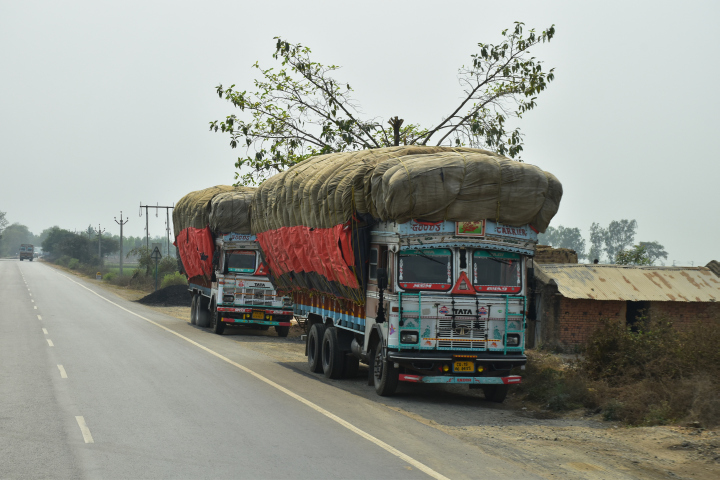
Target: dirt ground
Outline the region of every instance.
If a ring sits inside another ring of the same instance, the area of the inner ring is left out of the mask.
[[[469,390],[463,386],[403,384],[395,396],[386,398],[377,396],[372,388],[366,385],[367,369],[362,365],[358,378],[349,380],[329,380],[318,374],[317,379],[377,403],[455,437],[490,454],[532,467],[533,471],[547,478],[611,479],[628,478],[720,479],[720,430],[709,431],[692,425],[627,428],[615,422],[604,422],[599,414],[579,410],[560,415],[524,403],[522,399],[512,395],[501,405],[486,402],[480,390]],[[278,338],[273,329],[266,331],[252,330],[246,327],[227,327],[225,335],[242,346],[264,354],[303,375],[312,375],[306,365],[302,336],[304,329],[294,324],[287,338]],[[148,307],[187,322],[191,319],[188,307]],[[105,288],[126,299],[136,301],[146,294],[104,284]]]

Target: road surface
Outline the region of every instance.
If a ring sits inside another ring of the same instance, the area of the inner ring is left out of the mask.
[[[216,335],[109,293],[95,284],[37,262],[1,261],[0,266],[0,409],[0,478],[311,478],[316,479],[537,478],[531,466],[508,462],[384,406],[295,371],[226,337]]]

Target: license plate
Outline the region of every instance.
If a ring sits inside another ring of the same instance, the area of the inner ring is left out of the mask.
[[[253,311],[252,315],[252,319],[258,319],[263,320],[264,318],[264,312],[260,311]]]
[[[474,362],[468,361],[458,361],[454,362],[454,372],[474,372]]]

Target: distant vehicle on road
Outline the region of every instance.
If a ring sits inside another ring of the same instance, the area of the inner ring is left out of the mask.
[[[20,261],[25,260],[23,259],[28,259],[32,261],[34,257],[34,246],[31,244],[22,244],[20,247],[19,257]]]

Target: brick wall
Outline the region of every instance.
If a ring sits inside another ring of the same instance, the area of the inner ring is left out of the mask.
[[[572,346],[584,344],[602,319],[609,318],[625,322],[626,310],[626,301],[600,301],[588,299],[569,299],[562,296],[558,306],[557,313],[559,317],[559,343],[564,346]]]
[[[565,248],[555,248],[543,245],[537,245],[535,251],[534,262],[540,264],[578,264],[578,259],[577,255],[574,250]]]
[[[542,333],[539,341],[546,346],[565,348],[580,346],[586,342],[592,332],[598,327],[601,320],[606,318],[615,319],[624,324],[626,321],[627,301],[603,301],[587,299],[569,299],[556,294],[547,298],[542,309]],[[720,323],[720,302],[671,302],[649,302],[647,313],[650,318],[658,319],[663,318],[672,322],[676,328],[684,330],[690,328],[699,322],[706,323]]]
[[[688,329],[700,322],[706,324],[720,322],[720,302],[671,302],[650,302],[649,314],[651,318],[665,318],[672,322],[675,327],[679,329]]]

